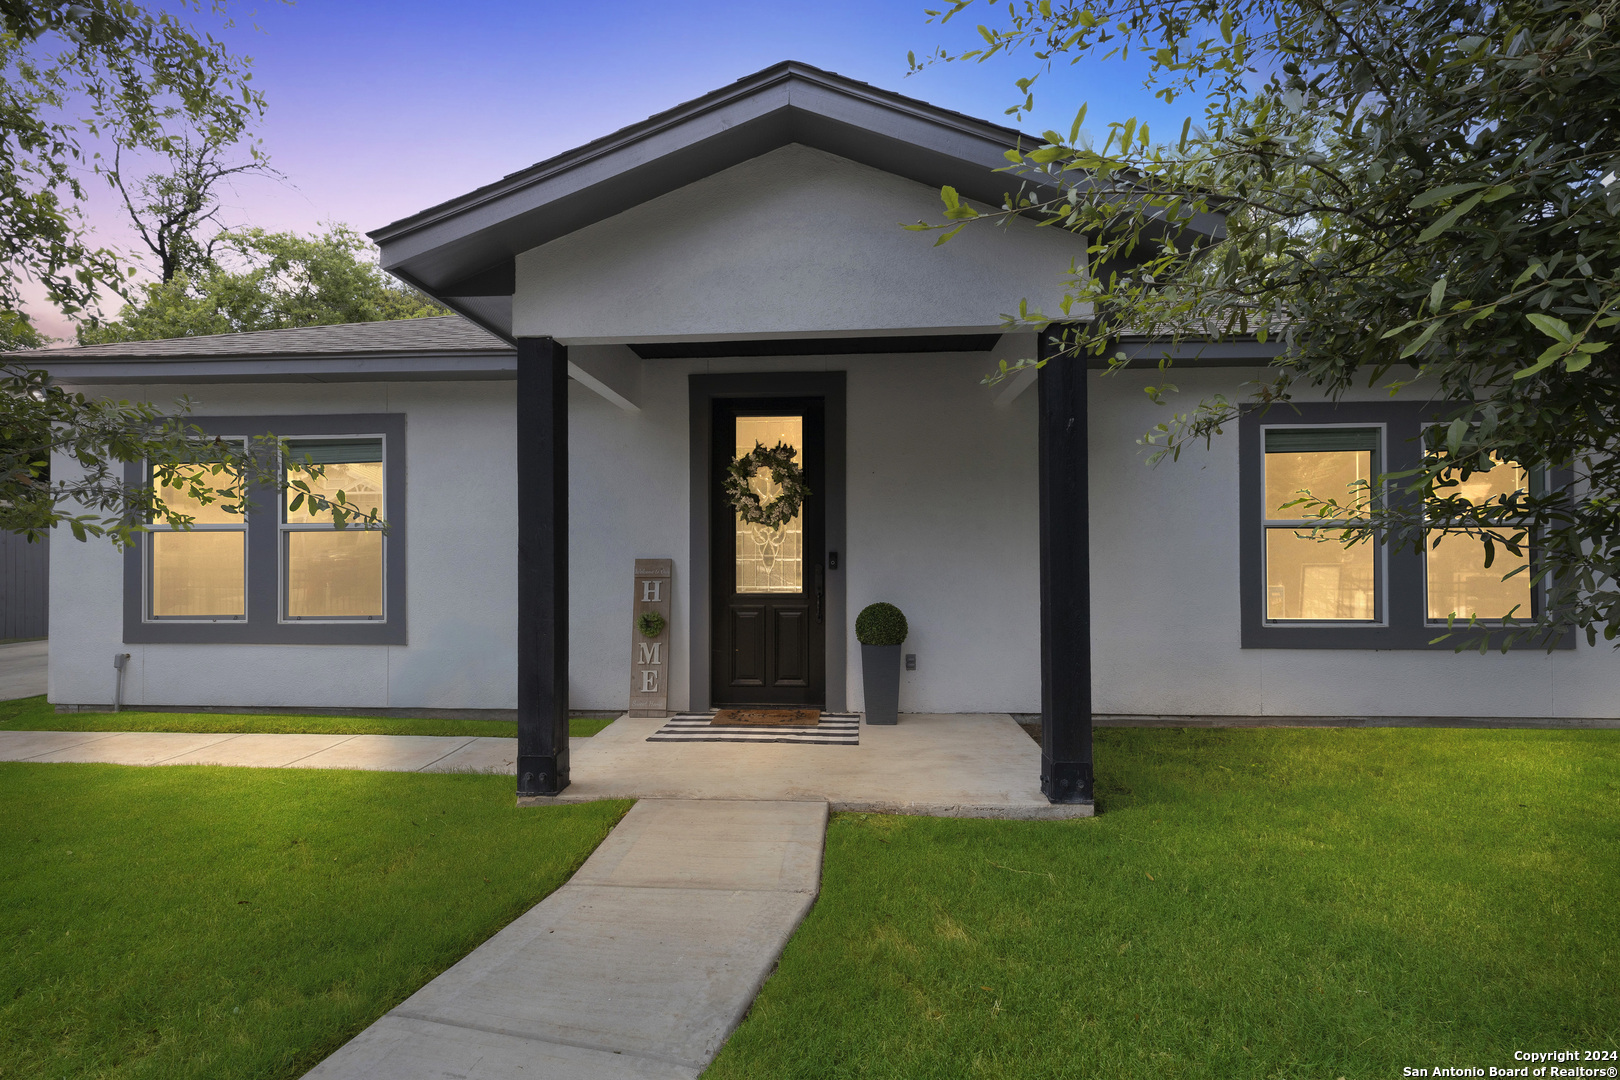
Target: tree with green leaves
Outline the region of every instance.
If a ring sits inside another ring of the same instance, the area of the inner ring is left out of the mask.
[[[1620,300],[1620,0],[1103,0],[1065,3],[1026,0],[990,7],[995,23],[978,27],[983,47],[925,58],[923,64],[1024,53],[1032,62],[1013,113],[1032,109],[1040,78],[1056,65],[1145,55],[1158,98],[1201,103],[1173,141],[1158,141],[1134,118],[1110,124],[1100,147],[1082,138],[1083,107],[1067,135],[1054,131],[1008,155],[1009,197],[989,215],[946,194],[945,235],[976,219],[1028,218],[1086,235],[1092,274],[1070,281],[1061,311],[1020,313],[1027,322],[1078,319],[1066,342],[1069,354],[1123,358],[1112,343],[1123,333],[1147,333],[1168,344],[1253,335],[1281,349],[1267,375],[1243,401],[1214,397],[1173,415],[1145,436],[1156,461],[1219,432],[1245,408],[1285,409],[1288,402],[1370,385],[1443,404],[1417,471],[1384,477],[1358,494],[1312,493],[1302,512],[1352,524],[1322,531],[1340,541],[1419,546],[1462,533],[1481,545],[1488,566],[1498,550],[1531,556],[1525,570],[1548,589],[1545,610],[1492,634],[1476,624],[1468,644],[1555,639],[1572,627],[1613,640],[1620,632],[1620,362],[1613,350]],[[1540,475],[1573,474],[1573,485],[1529,488],[1475,503],[1459,495],[1459,482],[1512,462]],[[977,0],[929,14],[942,21],[963,15]],[[1175,386],[1164,380],[1150,391],[1163,403]],[[1210,243],[1207,222],[1224,223]]]
[[[87,177],[110,177],[108,161],[98,151],[108,144],[126,151],[169,152],[177,140],[197,131],[241,133],[264,109],[264,98],[252,87],[248,59],[231,54],[216,38],[189,25],[173,11],[123,0],[0,0],[0,313],[21,313],[21,284],[28,279],[43,285],[48,301],[70,315],[93,309],[100,288],[121,286],[132,270],[118,254],[89,240],[83,214]],[[230,19],[226,0],[207,0],[206,9],[223,23]],[[173,6],[201,14],[203,0]]]
[[[380,528],[383,523],[310,489],[321,467],[287,468],[284,444],[270,434],[246,443],[213,441],[183,419],[190,403],[178,402],[172,416],[147,403],[107,401],[67,391],[26,365],[27,352],[47,344],[22,309],[22,288],[29,279],[43,286],[49,301],[68,314],[92,313],[102,288],[122,289],[133,270],[119,255],[88,240],[82,209],[87,178],[119,179],[96,148],[170,155],[204,137],[217,149],[230,144],[263,111],[264,100],[251,86],[247,59],[231,54],[218,39],[189,25],[175,10],[229,19],[227,0],[182,0],[163,9],[125,0],[0,0],[0,352],[8,353],[0,370],[0,529],[37,539],[61,525],[81,540],[104,536],[122,544],[153,520],[184,529],[192,518],[179,508],[192,503],[242,505],[254,488],[289,490],[341,523]],[[146,200],[194,225],[207,217],[208,203],[188,202],[183,186],[136,188]],[[146,462],[139,481],[127,481],[124,465]],[[71,467],[54,477],[49,466],[53,454]],[[176,252],[190,242],[171,228]],[[179,493],[170,506],[163,490]]]
[[[120,341],[147,340],[305,326],[451,315],[451,311],[430,298],[389,278],[376,263],[370,242],[347,226],[334,225],[322,236],[309,237],[251,229],[222,233],[212,243],[220,257],[199,260],[192,270],[146,286],[143,302],[125,306],[117,320],[103,323],[83,321],[77,330],[80,345]]]

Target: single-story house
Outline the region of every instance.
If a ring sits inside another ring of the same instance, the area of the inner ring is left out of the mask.
[[[896,603],[910,620],[900,706],[907,713],[1041,713],[1043,789],[1054,802],[1091,800],[1091,719],[1097,715],[1602,718],[1620,714],[1620,667],[1609,649],[1574,641],[1479,656],[1432,643],[1452,610],[1491,618],[1538,601],[1454,544],[1431,556],[1302,540],[1281,506],[1301,485],[1342,484],[1400,465],[1431,408],[1375,390],[1252,417],[1177,463],[1148,467],[1137,438],[1165,415],[1144,393],[1155,365],[1111,375],[1066,358],[990,387],[982,379],[1001,360],[1045,354],[1053,338],[1005,328],[1020,301],[1054,312],[1067,274],[1086,268],[1083,239],[1029,222],[967,230],[945,247],[900,224],[937,219],[942,184],[991,207],[1012,182],[1001,170],[1020,133],[796,63],[784,63],[372,233],[387,269],[465,316],[65,349],[42,358],[60,383],[122,398],[194,399],[197,422],[224,436],[276,431],[382,509],[387,535],[344,533],[275,503],[119,552],[106,544],[58,544],[52,560],[50,700],[63,706],[106,705],[114,694],[113,656],[128,652],[127,705],[518,710],[520,793],[555,793],[568,784],[567,709],[625,709],[631,700],[632,624],[650,596],[631,592],[636,560],[669,560],[667,650],[636,691],[661,691],[671,711],[751,703],[863,709],[855,614],[874,600]],[[756,442],[796,446],[811,494],[797,520],[776,531],[739,523],[720,488],[727,462]],[[1240,393],[1272,354],[1262,344],[1228,342],[1188,353],[1175,376],[1186,398]]]

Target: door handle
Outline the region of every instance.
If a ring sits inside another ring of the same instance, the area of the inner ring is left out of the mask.
[[[816,615],[818,624],[824,622],[824,581],[825,575],[822,567],[818,564],[815,569]]]

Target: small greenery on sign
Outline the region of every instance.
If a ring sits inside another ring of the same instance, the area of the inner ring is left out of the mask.
[[[638,618],[636,624],[639,632],[645,637],[650,639],[658,637],[666,627],[666,620],[661,614],[655,611],[643,612]]]
[[[897,646],[904,642],[910,630],[905,615],[894,605],[883,601],[866,606],[858,615],[855,625],[856,638],[862,645],[881,646]]]
[[[727,467],[724,489],[734,509],[745,523],[772,528],[782,528],[800,513],[803,502],[811,493],[805,484],[802,472],[795,460],[796,449],[780,441],[775,447],[769,449],[757,442],[753,451],[740,456]],[[780,490],[776,497],[766,502],[751,483],[761,469],[767,470],[771,480]]]

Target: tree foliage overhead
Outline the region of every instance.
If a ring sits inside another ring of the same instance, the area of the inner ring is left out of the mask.
[[[323,236],[310,237],[252,229],[222,233],[212,241],[218,258],[199,259],[191,273],[181,272],[169,280],[146,284],[142,303],[127,305],[114,322],[81,322],[77,334],[81,345],[309,326],[447,315],[452,313],[434,300],[389,278],[372,259],[369,241],[345,225],[333,225]]]
[[[179,401],[171,415],[151,403],[95,398],[54,385],[44,372],[11,366],[0,368],[0,530],[39,540],[57,526],[64,526],[79,540],[103,536],[122,546],[153,521],[184,530],[195,523],[186,505],[218,503],[229,512],[243,512],[258,497],[281,491],[306,502],[311,511],[329,515],[336,527],[386,528],[378,513],[355,508],[342,490],[327,498],[311,483],[324,475],[323,467],[291,454],[286,443],[270,432],[242,442],[211,437],[185,419],[190,401]],[[52,454],[71,466],[66,475],[51,475]],[[139,477],[131,481],[124,471],[127,463],[143,463]],[[180,497],[164,501],[166,487]]]
[[[1055,64],[1130,55],[1150,58],[1149,83],[1167,103],[1191,95],[1204,105],[1171,142],[1158,142],[1134,119],[1111,124],[1102,147],[1082,144],[1083,108],[1071,130],[1009,155],[1009,173],[1026,181],[993,216],[944,196],[948,231],[975,217],[1025,215],[1087,235],[1093,276],[1071,280],[1061,312],[1025,313],[1034,320],[1080,318],[1072,351],[1107,357],[1120,332],[1149,333],[1168,343],[1253,334],[1278,341],[1282,352],[1248,401],[1206,400],[1148,433],[1156,459],[1216,433],[1245,407],[1282,408],[1294,395],[1335,396],[1363,384],[1443,403],[1418,473],[1387,477],[1397,498],[1314,498],[1309,506],[1322,517],[1356,520],[1345,541],[1436,542],[1438,526],[1472,535],[1490,560],[1497,548],[1532,553],[1531,573],[1549,585],[1546,609],[1494,641],[1555,636],[1573,626],[1614,639],[1620,630],[1620,360],[1612,349],[1620,304],[1620,0],[1100,0],[1094,3],[1025,2],[991,8],[1000,24],[979,27],[984,47],[924,61],[977,60],[1021,50],[1033,60],[1017,113],[1032,107],[1039,78]],[[1506,460],[1537,470],[1573,470],[1575,485],[1471,503],[1457,495],[1457,481]],[[1224,216],[1224,236],[1211,245],[1200,233],[1212,214]],[[947,20],[974,6],[971,0],[932,15]]]
[[[20,312],[22,283],[30,279],[43,285],[49,301],[70,315],[93,308],[99,285],[119,285],[130,272],[118,254],[89,240],[82,212],[88,178],[109,175],[109,165],[95,149],[105,141],[123,149],[170,154],[179,141],[202,130],[230,142],[263,112],[264,100],[252,87],[247,59],[231,54],[220,41],[193,28],[171,10],[149,9],[127,0],[0,0],[0,312]],[[180,0],[173,8],[228,19],[226,0]]]

